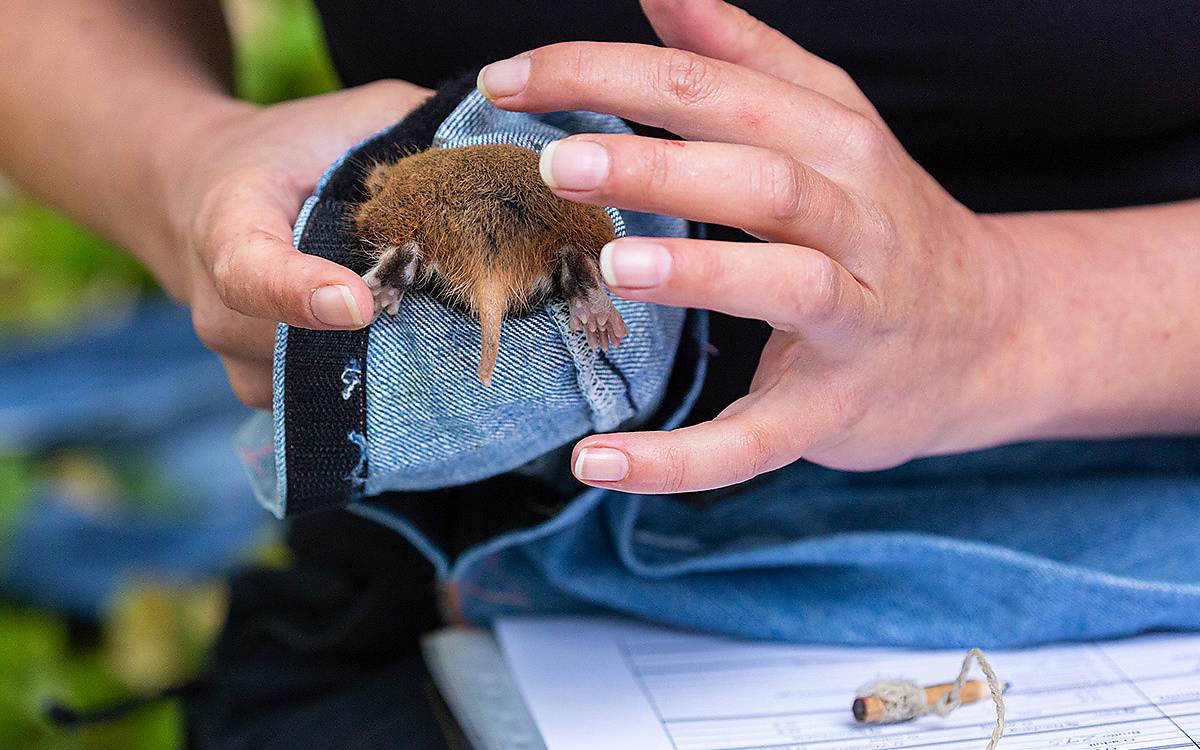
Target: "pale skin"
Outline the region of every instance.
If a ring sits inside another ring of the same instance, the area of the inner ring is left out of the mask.
[[[668,48],[598,43],[558,43],[488,66],[480,87],[498,107],[524,111],[592,109],[667,128],[685,140],[589,135],[568,138],[543,154],[542,173],[565,199],[665,213],[743,228],[766,242],[752,245],[640,237],[616,241],[603,252],[606,281],[620,296],[767,320],[774,328],[749,393],[711,422],[672,431],[597,435],[581,440],[571,461],[577,477],[589,484],[634,492],[681,492],[729,485],[804,458],[836,468],[872,469],[933,455],[1029,439],[1199,433],[1200,417],[1200,201],[1113,211],[980,216],[960,205],[909,157],[847,74],[737,9],[714,0],[644,0],[643,10]],[[0,27],[1,169],[36,194],[128,248],[152,270],[170,294],[190,305],[200,338],[223,358],[238,396],[254,406],[268,406],[273,322],[314,328],[355,328],[370,321],[371,291],[349,270],[299,253],[290,246],[290,223],[326,165],[363,136],[396,121],[429,93],[395,80],[264,109],[236,101],[226,93],[228,50],[216,5],[84,0],[51,4],[17,1]]]

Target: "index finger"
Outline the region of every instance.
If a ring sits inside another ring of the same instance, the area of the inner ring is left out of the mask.
[[[876,123],[828,97],[758,71],[681,50],[639,44],[570,42],[551,45],[485,67],[479,74],[479,90],[500,108],[519,111],[542,112],[581,109],[611,113],[649,126],[660,127],[688,139],[755,145],[787,152],[818,164],[841,164],[848,160],[846,144],[872,137]]]

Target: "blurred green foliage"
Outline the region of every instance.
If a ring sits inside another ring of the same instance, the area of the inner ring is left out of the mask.
[[[12,455],[7,456],[0,454],[0,554],[4,550],[28,499],[34,476],[32,461],[28,457]]]
[[[42,716],[47,701],[61,701],[70,706],[88,706],[107,705],[128,695],[128,688],[106,662],[102,649],[74,647],[66,624],[57,618],[0,604],[0,747],[24,750],[162,750],[179,747],[182,741],[182,730],[178,706],[165,702],[150,705],[131,714],[124,720],[72,730],[61,730],[49,724]]]
[[[336,89],[340,85],[328,57],[317,14],[310,0],[238,0],[224,3],[235,28],[234,40],[236,55],[236,89],[241,98],[265,104],[324,93]]]
[[[73,320],[83,320],[89,312],[127,306],[140,294],[153,288],[151,280],[136,262],[113,247],[51,211],[27,199],[14,196],[0,206],[0,342],[6,334],[38,335],[50,333]]]
[[[95,707],[165,687],[194,673],[223,616],[224,594],[219,585],[177,591],[152,582],[133,587],[113,603],[105,622],[97,625],[102,638],[81,642],[62,617],[0,602],[0,750],[167,750],[183,743],[179,708],[170,701],[152,704],[116,721],[74,730],[55,729],[43,718],[43,702],[54,699],[76,708]],[[157,293],[153,281],[134,261],[114,247],[14,190],[0,179],[0,346],[16,337],[47,336],[100,315],[118,313],[145,295]],[[237,95],[263,104],[322,93],[338,87],[311,0],[225,0],[236,52]],[[6,545],[36,487],[45,482],[72,482],[86,495],[90,486],[98,494],[116,487],[121,495],[163,503],[162,512],[169,512],[169,494],[151,474],[136,467],[106,465],[105,458],[82,449],[48,456],[0,455],[0,565]]]

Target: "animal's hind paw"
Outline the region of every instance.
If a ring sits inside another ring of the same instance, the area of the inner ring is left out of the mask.
[[[399,306],[404,294],[403,290],[388,286],[377,286],[371,282],[378,282],[373,279],[367,280],[368,286],[372,291],[374,298],[375,313],[378,314],[382,311],[394,316],[398,314],[399,310]]]
[[[569,327],[572,332],[583,330],[586,336],[589,346],[607,351],[611,347],[618,346],[623,338],[629,333],[622,316],[602,289],[595,288],[588,291],[586,295],[569,301],[570,315]]]
[[[385,311],[394,316],[398,314],[400,304],[405,292],[414,283],[419,259],[419,246],[411,241],[399,247],[391,245],[383,250],[377,263],[362,278],[373,293],[375,314]]]

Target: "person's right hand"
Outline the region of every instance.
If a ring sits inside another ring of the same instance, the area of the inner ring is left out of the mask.
[[[266,107],[226,101],[204,116],[182,124],[161,139],[157,170],[163,187],[164,233],[175,252],[146,254],[162,259],[150,268],[168,293],[190,306],[198,338],[221,357],[236,395],[248,405],[269,409],[271,402],[271,363],[276,322],[312,329],[357,329],[373,319],[372,293],[354,272],[338,264],[298,252],[291,243],[291,228],[300,208],[327,167],[356,143],[402,118],[430,94],[429,90],[399,81],[380,81],[369,85]]]

